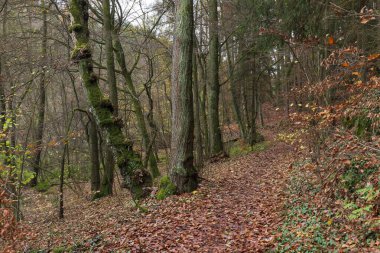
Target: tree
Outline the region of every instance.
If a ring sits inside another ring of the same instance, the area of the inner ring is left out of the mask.
[[[197,187],[197,173],[193,163],[193,149],[194,127],[193,100],[192,92],[193,46],[194,27],[193,14],[193,0],[178,0],[175,4],[175,27],[173,51],[172,84],[171,90],[172,108],[172,126],[170,167],[169,170],[170,178],[176,188],[177,193],[189,192],[193,190]]]
[[[114,117],[118,117],[119,106],[118,99],[118,92],[117,87],[115,67],[114,54],[112,32],[113,34],[113,10],[111,13],[110,0],[102,0],[103,28],[103,32],[105,44],[106,69],[107,71],[107,82],[110,93],[110,100],[114,109],[113,112]],[[100,196],[111,195],[113,191],[114,163],[111,149],[106,149],[106,165],[104,169],[104,174],[101,185],[100,192]]]
[[[208,110],[209,130],[209,134],[210,150],[211,156],[217,155],[223,151],[222,135],[221,133],[219,117],[219,97],[220,93],[219,72],[219,46],[218,23],[218,11],[217,0],[208,0],[209,12],[209,34],[210,38],[209,47],[209,51],[208,66],[209,72],[208,79]]]
[[[122,121],[113,115],[113,106],[110,100],[105,98],[98,84],[98,78],[94,72],[92,60],[92,54],[90,46],[89,29],[88,25],[89,15],[88,11],[89,5],[88,0],[70,0],[70,12],[72,16],[72,24],[69,30],[73,31],[75,39],[75,47],[72,52],[71,59],[78,64],[82,80],[91,109],[96,119],[97,124],[103,132],[106,138],[108,146],[112,149],[115,159],[123,177],[134,198],[142,198],[146,193],[145,187],[150,186],[152,181],[150,175],[143,167],[140,159],[137,154],[133,151],[129,142],[125,140],[125,137],[122,131]]]
[[[31,186],[36,186],[38,181],[38,177],[40,172],[41,161],[42,145],[44,130],[45,116],[46,94],[46,87],[45,89],[46,84],[47,52],[47,29],[48,31],[47,14],[48,9],[45,5],[45,0],[41,0],[42,16],[42,37],[41,50],[42,60],[41,75],[38,90],[39,99],[38,108],[38,112],[36,134],[36,150],[33,158],[32,165],[35,175],[31,182]]]
[[[98,133],[96,125],[95,119],[91,114],[88,115],[91,115],[89,120],[88,127],[88,134],[91,163],[91,170],[90,175],[91,173],[91,180],[90,178],[91,184],[91,190],[94,194],[94,198],[98,196],[97,192],[100,190],[100,169],[99,152]]]
[[[132,73],[134,69],[128,70],[127,65],[125,59],[125,55],[124,50],[120,41],[119,35],[115,29],[114,31],[114,47],[116,54],[116,58],[119,65],[121,69],[121,73],[124,79],[132,104],[137,121],[137,124],[141,135],[143,147],[146,154],[146,159],[148,163],[152,177],[155,178],[159,176],[160,174],[157,166],[157,162],[153,152],[150,151],[151,142],[151,138],[149,134],[145,120],[144,115],[143,107],[141,103],[132,78]],[[140,54],[136,59],[137,63],[140,58]]]

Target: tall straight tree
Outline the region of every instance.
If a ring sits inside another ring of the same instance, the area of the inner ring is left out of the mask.
[[[47,53],[47,13],[48,11],[45,5],[45,0],[41,0],[42,16],[42,40],[41,45],[42,63],[41,78],[39,83],[38,92],[39,99],[38,106],[37,126],[36,131],[36,151],[34,155],[32,163],[33,171],[35,175],[31,182],[31,186],[36,186],[38,181],[38,176],[40,172],[42,145],[44,129],[45,116],[46,94],[46,87],[45,89],[46,81],[46,75]]]
[[[107,80],[108,86],[110,93],[110,99],[114,109],[113,113],[115,117],[118,117],[118,97],[115,67],[113,44],[112,32],[113,28],[113,12],[111,12],[110,0],[102,0],[103,27],[105,44],[106,65],[107,73]],[[111,150],[106,149],[106,157],[107,163],[104,169],[104,174],[101,185],[100,192],[101,196],[111,195],[113,191],[113,182],[114,162]]]
[[[175,3],[175,11],[176,13],[173,51],[172,86],[171,90],[172,108],[172,130],[170,171],[169,169],[170,178],[176,187],[177,194],[194,190],[197,186],[197,172],[193,164],[194,120],[192,87],[193,53],[194,23],[193,16],[193,0],[177,0]]]
[[[209,47],[208,70],[209,70],[208,81],[208,110],[209,132],[210,153],[212,157],[213,156],[223,152],[223,148],[222,137],[220,128],[219,115],[219,95],[220,91],[219,74],[219,50],[218,27],[218,19],[217,0],[208,0],[209,14],[209,37],[210,35]]]
[[[145,188],[151,186],[152,181],[149,173],[143,168],[142,163],[139,157],[132,149],[130,144],[126,139],[123,133],[121,120],[113,115],[113,106],[110,100],[104,97],[103,93],[99,87],[98,78],[95,74],[92,61],[92,52],[90,46],[90,40],[88,23],[89,15],[89,4],[87,0],[70,0],[70,12],[72,16],[72,23],[70,30],[74,33],[75,45],[71,57],[74,62],[78,63],[81,77],[91,109],[96,119],[97,124],[104,134],[106,138],[108,146],[112,151],[118,166],[125,180],[126,185],[131,191],[133,198],[142,198],[146,193]]]

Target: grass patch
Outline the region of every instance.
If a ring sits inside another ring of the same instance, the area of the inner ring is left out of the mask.
[[[49,182],[47,181],[39,181],[35,187],[35,189],[39,192],[47,192],[50,188],[51,186]]]
[[[270,141],[264,141],[251,146],[245,143],[239,142],[234,143],[228,151],[228,155],[231,157],[237,157],[249,154],[250,153],[257,152],[261,152],[266,150],[270,147],[271,143]]]

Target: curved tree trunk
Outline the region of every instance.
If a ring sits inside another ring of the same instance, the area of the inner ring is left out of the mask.
[[[148,163],[152,177],[156,178],[160,176],[160,173],[158,169],[156,157],[155,157],[153,152],[150,151],[151,140],[146,124],[144,116],[143,108],[137,94],[132,78],[131,74],[128,70],[125,60],[125,56],[124,51],[119,38],[117,34],[114,34],[114,46],[116,53],[116,59],[119,65],[129,93],[137,122],[137,125],[141,135],[143,147],[146,154]]]
[[[75,46],[71,56],[72,60],[78,64],[82,80],[91,109],[96,119],[97,124],[103,132],[106,138],[108,146],[111,148],[116,161],[122,175],[125,179],[126,186],[129,188],[134,198],[140,198],[146,195],[146,187],[151,186],[152,181],[150,175],[143,167],[139,157],[132,149],[130,143],[126,140],[122,130],[123,125],[121,120],[113,115],[114,110],[111,101],[105,99],[98,83],[98,78],[94,73],[92,61],[92,55],[89,43],[89,33],[88,24],[89,14],[88,12],[89,4],[87,0],[70,0],[70,12],[72,16],[72,23],[70,30],[74,32]]]

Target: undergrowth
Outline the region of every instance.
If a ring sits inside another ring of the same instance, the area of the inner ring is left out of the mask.
[[[237,142],[233,145],[231,147],[228,151],[229,157],[237,157],[241,156],[246,155],[253,152],[261,152],[266,150],[270,147],[271,143],[270,141],[264,141],[251,146],[247,144],[239,142]]]
[[[337,178],[337,184],[332,188],[327,188],[322,184],[316,173],[306,169],[311,162],[306,160],[294,164],[289,181],[287,192],[288,196],[288,201],[285,207],[284,221],[279,231],[274,252],[351,252],[355,249],[363,250],[380,246],[379,241],[379,230],[380,225],[373,201],[379,197],[379,184],[377,179],[377,185],[373,185],[374,180],[378,167],[365,168],[365,162],[353,160]]]

